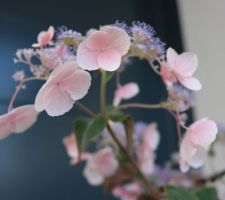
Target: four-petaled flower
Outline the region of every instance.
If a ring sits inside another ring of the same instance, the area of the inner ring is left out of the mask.
[[[91,84],[91,77],[89,73],[83,70],[81,70],[75,61],[69,61],[59,66],[51,73],[49,78],[39,91],[36,97],[35,102],[35,109],[40,112],[44,110],[51,116],[57,116],[62,115],[67,112],[72,108],[75,101],[81,99],[86,95]]]
[[[88,70],[96,70],[100,68],[104,69],[106,71],[114,71],[118,69],[120,65],[122,56],[127,53],[130,46],[130,39],[127,33],[122,29],[117,27],[111,26],[104,26],[99,31],[95,31],[91,32],[89,36],[79,45],[77,52],[77,62],[83,69]]]
[[[169,82],[173,82],[177,81],[187,88],[193,90],[200,90],[201,88],[201,84],[198,79],[194,78],[193,75],[196,70],[198,66],[198,59],[196,55],[195,54],[186,52],[179,55],[177,53],[174,49],[170,48],[167,51],[166,57],[167,59],[167,63],[162,61],[161,66],[161,74],[164,81],[164,82],[168,83]]]
[[[218,132],[216,123],[206,118],[197,121],[190,126],[187,131],[181,144],[180,151],[180,168],[182,172],[186,172],[188,171],[190,167],[197,168],[201,167],[204,163],[206,157],[211,144],[213,143],[216,138],[217,132]]]

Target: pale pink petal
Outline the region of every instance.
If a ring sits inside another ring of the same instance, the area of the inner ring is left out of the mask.
[[[197,150],[194,155],[190,161],[190,163],[189,163],[191,167],[195,168],[199,168],[199,167],[203,166],[204,163],[206,159],[207,153],[207,151],[205,149],[201,148],[197,148]]]
[[[199,120],[191,125],[190,128],[190,139],[193,145],[200,146],[205,149],[207,150],[210,145],[216,138],[217,132],[218,134],[218,129],[216,123],[213,121],[206,118],[202,118],[204,119]]]
[[[114,196],[121,199],[122,200],[137,200],[142,193],[144,192],[143,188],[140,184],[139,182],[135,181],[134,182],[128,183],[122,186],[118,186],[114,188],[112,192]]]
[[[154,152],[148,151],[146,148],[145,150],[140,152],[142,154],[140,155],[139,156],[139,165],[141,169],[142,172],[146,175],[151,175],[153,173],[155,164],[154,162],[155,160],[155,156]]]
[[[14,120],[14,132],[17,133],[21,133],[30,128],[37,120],[38,112],[35,110],[34,105],[26,105],[17,108],[12,111],[12,114],[15,115]]]
[[[187,173],[189,171],[190,167],[188,164],[189,163],[185,163],[187,162],[181,160],[179,163],[180,169],[182,173]]]
[[[140,90],[138,84],[131,82],[119,87],[115,92],[115,94],[113,104],[114,106],[118,106],[119,105],[121,100],[124,99],[126,100],[134,97],[138,94]]]
[[[157,125],[156,123],[152,123],[148,125],[144,131],[142,139],[145,144],[150,150],[154,151],[156,150],[158,146],[160,141],[160,137],[159,133],[157,129]]]
[[[63,139],[63,143],[66,148],[67,152],[67,153],[71,159],[71,164],[77,164],[79,157],[79,153],[77,145],[76,137],[75,136],[73,132],[71,135],[67,136]]]
[[[194,73],[196,70],[198,66],[198,60],[197,55],[196,55],[192,53],[183,53],[179,55],[178,54],[176,61],[176,65],[172,67],[176,72],[182,76],[189,77],[191,77]]]
[[[70,95],[73,100],[78,100],[82,98],[86,95],[91,84],[91,77],[89,73],[85,71],[81,70],[77,70],[74,72],[64,80],[61,81],[61,87],[63,87]]]
[[[44,110],[45,110],[46,106],[46,103],[48,99],[49,98],[48,93],[52,86],[53,87],[55,86],[50,85],[47,83],[45,83],[41,88],[38,93],[35,99],[35,107],[36,111],[40,112]]]
[[[53,39],[54,35],[54,27],[53,26],[49,26],[48,31],[47,31],[49,35],[50,41]]]
[[[190,163],[195,154],[197,150],[197,149],[193,147],[193,145],[191,143],[189,135],[189,132],[187,132],[184,137],[181,143],[180,150],[180,159],[184,162],[188,163],[190,166]]]
[[[160,71],[161,76],[164,82],[164,83],[168,84],[176,81],[176,78],[174,74],[171,70],[169,66],[166,62],[161,62],[161,66]]]
[[[86,47],[86,41],[82,41],[84,42],[81,42],[79,46],[78,45],[76,60],[80,67],[86,70],[97,70],[99,67],[97,60],[97,59],[99,52],[97,51],[92,51]]]
[[[84,169],[83,174],[89,184],[94,186],[98,186],[102,184],[104,182],[104,178],[102,174],[97,170],[93,168],[88,167],[88,165],[86,165],[86,167]]]
[[[33,105],[26,105],[14,109],[8,113],[2,116],[0,116],[0,139],[6,138],[8,136],[12,133],[20,133],[25,131],[28,129],[36,122],[38,114],[35,110]]]
[[[89,37],[87,38],[86,45],[88,49],[93,50],[99,50],[103,49],[102,50],[106,48],[109,44],[110,40],[108,33],[104,31],[96,31],[92,33],[91,33]]]
[[[13,131],[14,129],[14,125],[10,122],[10,118],[9,118],[8,114],[7,114],[0,116],[0,140],[5,138],[9,136]]]
[[[65,63],[62,63],[64,64],[58,66],[57,68],[52,71],[48,80],[48,82],[51,81],[57,82],[61,81],[61,80],[66,78],[76,71],[77,70],[79,69],[79,65],[74,61],[69,61]]]
[[[118,167],[118,162],[115,157],[114,153],[110,147],[106,147],[93,154],[87,162],[86,166],[84,170],[84,175],[89,183],[93,185],[98,185],[102,183],[105,177],[108,177],[114,174]]]
[[[93,156],[93,162],[97,165],[99,170],[103,175],[103,176],[107,177],[113,175],[113,174],[116,170],[118,167],[118,163],[115,157],[114,153],[110,147],[105,147],[104,149],[100,150],[94,155]]]
[[[34,47],[41,47],[50,43],[53,38],[54,34],[54,27],[52,26],[50,26],[47,31],[41,31],[38,36],[37,41],[38,39],[38,43],[36,44],[31,45]]]
[[[178,77],[179,82],[185,87],[191,90],[195,90],[196,91],[201,90],[202,87],[201,84],[198,79],[194,78],[195,77],[186,78],[182,77]]]
[[[182,163],[185,163],[185,165],[188,165],[194,168],[198,168],[202,166],[204,164],[205,160],[207,154],[211,144],[215,141],[218,130],[216,125],[213,121],[206,119],[208,118],[204,118],[200,120],[199,120],[191,125],[187,131],[181,143],[180,149],[181,169],[182,167]],[[184,171],[186,170],[181,170]]]
[[[107,71],[114,71],[118,69],[120,65],[121,61],[121,58],[118,52],[114,50],[109,50],[111,49],[104,51],[98,54],[97,60],[98,62],[98,66],[99,66],[103,69]]]
[[[104,26],[106,27],[102,27],[101,30],[106,31],[108,34],[110,38],[110,43],[107,48],[113,50],[117,51],[120,55],[121,56],[125,55],[128,51],[130,47],[130,38],[128,34],[122,29],[117,27],[109,26]]]
[[[167,61],[170,67],[172,67],[176,65],[176,60],[178,55],[176,51],[172,48],[168,48],[167,50],[167,54],[166,55]]]
[[[48,114],[48,115],[53,116],[57,116],[62,115],[69,111],[73,107],[74,101],[69,95],[66,91],[62,91],[59,87],[55,86],[48,89],[50,90],[47,93],[47,99],[45,103],[45,109]]]

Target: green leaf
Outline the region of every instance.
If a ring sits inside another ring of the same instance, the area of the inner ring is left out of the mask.
[[[78,118],[76,118],[74,124],[74,131],[76,136],[78,148],[81,153],[82,150],[82,142],[84,134],[85,129],[86,129],[88,124],[88,120],[86,118],[80,117]]]
[[[171,186],[166,186],[165,188],[166,194],[166,198],[167,196],[168,200],[199,200],[195,195],[195,194],[188,190],[183,188],[178,188]]]
[[[84,131],[81,145],[82,147],[82,149],[93,139],[103,131],[107,124],[108,120],[106,116],[100,114],[90,120],[85,130]]]
[[[112,76],[113,77],[115,73],[114,71],[112,72],[108,71],[104,71],[104,83],[106,83],[111,80]]]
[[[217,197],[217,192],[215,188],[209,187],[205,187],[196,192],[196,196],[197,196],[199,200],[215,200],[219,199]]]
[[[77,139],[78,147],[79,151],[82,152],[87,144],[99,134],[103,131],[107,124],[108,119],[104,116],[100,114],[96,116],[90,120],[88,120],[85,118],[80,117],[75,120],[74,125],[74,131]]]

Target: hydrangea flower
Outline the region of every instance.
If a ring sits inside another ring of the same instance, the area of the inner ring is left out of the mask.
[[[54,36],[54,28],[53,26],[49,26],[48,30],[46,31],[41,31],[38,36],[37,39],[38,43],[33,44],[32,46],[35,47],[42,47],[50,43],[52,40]]]
[[[75,101],[81,99],[86,95],[91,84],[91,77],[89,73],[83,70],[79,69],[79,67],[75,61],[69,61],[57,67],[50,75],[48,80],[42,87],[39,91],[36,97],[35,102],[35,109],[40,112],[44,110],[51,116],[57,116],[62,115],[67,112],[72,108]]]
[[[113,26],[104,26],[98,31],[92,31],[87,38],[82,42],[80,44],[77,51],[77,62],[83,69],[88,70],[96,70],[100,68],[109,71],[114,71],[118,69],[120,65],[122,56],[127,53],[130,46],[130,39],[127,33],[123,29]]]
[[[118,106],[120,104],[121,100],[125,99],[126,100],[134,97],[138,94],[140,90],[138,85],[136,83],[132,82],[128,83],[124,85],[120,86],[119,87],[115,92],[113,103],[114,106]]]
[[[6,138],[8,136],[12,133],[21,133],[25,131],[31,127],[36,121],[37,120],[38,112],[35,110],[33,105],[24,105],[26,106],[21,106],[16,108],[12,110],[8,113],[1,116],[0,117],[0,139]]]
[[[116,159],[113,151],[112,148],[108,147],[104,147],[104,148],[91,155],[87,162],[87,163],[84,170],[84,175],[86,178],[89,184],[96,186],[102,184],[104,180],[105,177],[108,177],[113,175],[117,169],[119,164],[118,163],[117,159]]]
[[[196,55],[192,53],[188,53],[186,52],[179,55],[177,53],[174,49],[170,48],[169,48],[166,55],[167,59],[167,63],[162,63],[161,68],[161,74],[163,79],[166,83],[169,82],[173,82],[178,81],[185,87],[192,90],[200,90],[201,88],[201,84],[198,79],[194,78],[193,75],[196,70],[198,66],[198,59]]]
[[[197,168],[201,167],[204,163],[206,157],[210,146],[216,138],[217,132],[218,132],[216,123],[206,118],[197,121],[192,124],[188,129],[181,143],[180,150],[180,168],[182,172],[186,172],[188,171],[190,167]]]

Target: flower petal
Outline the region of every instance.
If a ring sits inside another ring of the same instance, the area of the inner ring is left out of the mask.
[[[37,111],[41,111],[46,110],[47,114],[51,116],[57,116],[62,115],[67,112],[73,107],[74,101],[69,95],[66,91],[62,91],[59,87],[55,86],[49,86],[49,87],[45,85],[45,86],[42,87],[37,96],[35,102],[35,108]]]
[[[137,84],[133,82],[129,83],[128,83],[120,87],[115,91],[115,95],[113,103],[114,106],[118,106],[119,105],[121,100],[124,99],[129,99],[134,97],[138,94],[140,90],[138,84]]]
[[[99,66],[103,69],[107,71],[114,71],[118,69],[120,65],[121,61],[121,57],[120,57],[119,53],[113,50],[109,50],[99,53],[98,58],[97,56],[98,66]]]
[[[156,150],[159,144],[160,140],[160,135],[157,129],[157,124],[155,123],[150,123],[145,129],[143,135],[143,141],[149,150],[154,151]]]
[[[202,87],[200,82],[199,81],[199,80],[194,77],[186,78],[182,77],[178,77],[179,82],[184,86],[187,88],[191,90],[195,90],[196,91],[201,90]]]
[[[90,35],[87,39],[86,44],[87,48],[91,50],[100,50],[104,49],[109,45],[110,39],[107,32],[103,31],[94,31],[94,32],[90,34]]]
[[[204,163],[207,155],[207,151],[206,150],[202,148],[198,148],[194,155],[190,161],[190,163],[189,163],[191,167],[196,168],[197,168],[201,167]]]
[[[117,27],[111,26],[105,26],[100,29],[107,32],[110,38],[110,43],[108,47],[108,49],[111,49],[118,52],[121,56],[125,55],[128,51],[130,47],[130,38],[128,34],[122,29]]]
[[[176,51],[172,48],[171,47],[167,49],[167,51],[166,55],[167,61],[170,67],[172,67],[176,65],[176,59],[178,55]]]
[[[183,53],[177,56],[176,63],[176,64],[173,68],[176,72],[182,76],[189,77],[191,77],[194,73],[196,70],[198,66],[198,59],[197,55],[192,53],[186,53],[188,52],[184,53]]]
[[[85,71],[81,70],[76,70],[76,71],[69,76],[69,77],[64,80],[63,80],[60,82],[61,86],[62,87],[68,92],[73,100],[77,100],[82,98],[86,95],[91,84],[91,77],[89,73]]]
[[[89,167],[88,166],[87,164],[86,167],[84,169],[83,174],[84,176],[87,180],[90,185],[97,186],[102,184],[104,180],[104,179],[103,175],[97,170]]]
[[[21,106],[12,110],[8,113],[2,116],[0,116],[0,139],[2,139],[8,136],[12,133],[19,133],[23,132],[28,129],[36,122],[38,114],[34,108],[34,105],[24,105],[26,106]]]
[[[35,99],[35,107],[36,111],[40,112],[44,110],[45,110],[46,106],[46,102],[48,98],[48,93],[50,89],[53,86],[49,86],[48,82],[47,84],[46,82],[41,88],[38,93]]]
[[[7,114],[0,116],[0,140],[5,138],[9,136],[13,131],[14,130],[14,126],[10,123],[10,118],[9,120],[8,114]]]
[[[86,43],[84,40],[83,42],[81,42],[79,46],[78,45],[76,60],[80,67],[86,70],[97,70],[99,67],[97,60],[97,59],[99,52],[97,51],[93,51],[87,48]]]
[[[191,131],[190,136],[191,141],[193,145],[202,147],[203,148],[207,150],[212,142],[216,139],[216,136],[218,132],[218,129],[216,123],[211,120],[207,119],[208,118],[204,118],[200,120],[199,120],[191,125],[190,128]]]
[[[73,107],[74,101],[69,95],[66,91],[62,91],[61,89],[56,86],[49,89],[47,96],[48,96],[48,99],[46,103],[46,107],[45,109],[48,114],[48,115],[53,116],[57,116],[65,114],[67,112]]]
[[[35,110],[34,105],[27,105],[16,108],[12,111],[13,112],[11,113],[16,115],[14,119],[14,127],[15,125],[14,132],[17,133],[21,133],[30,128],[37,120],[38,112]]]

